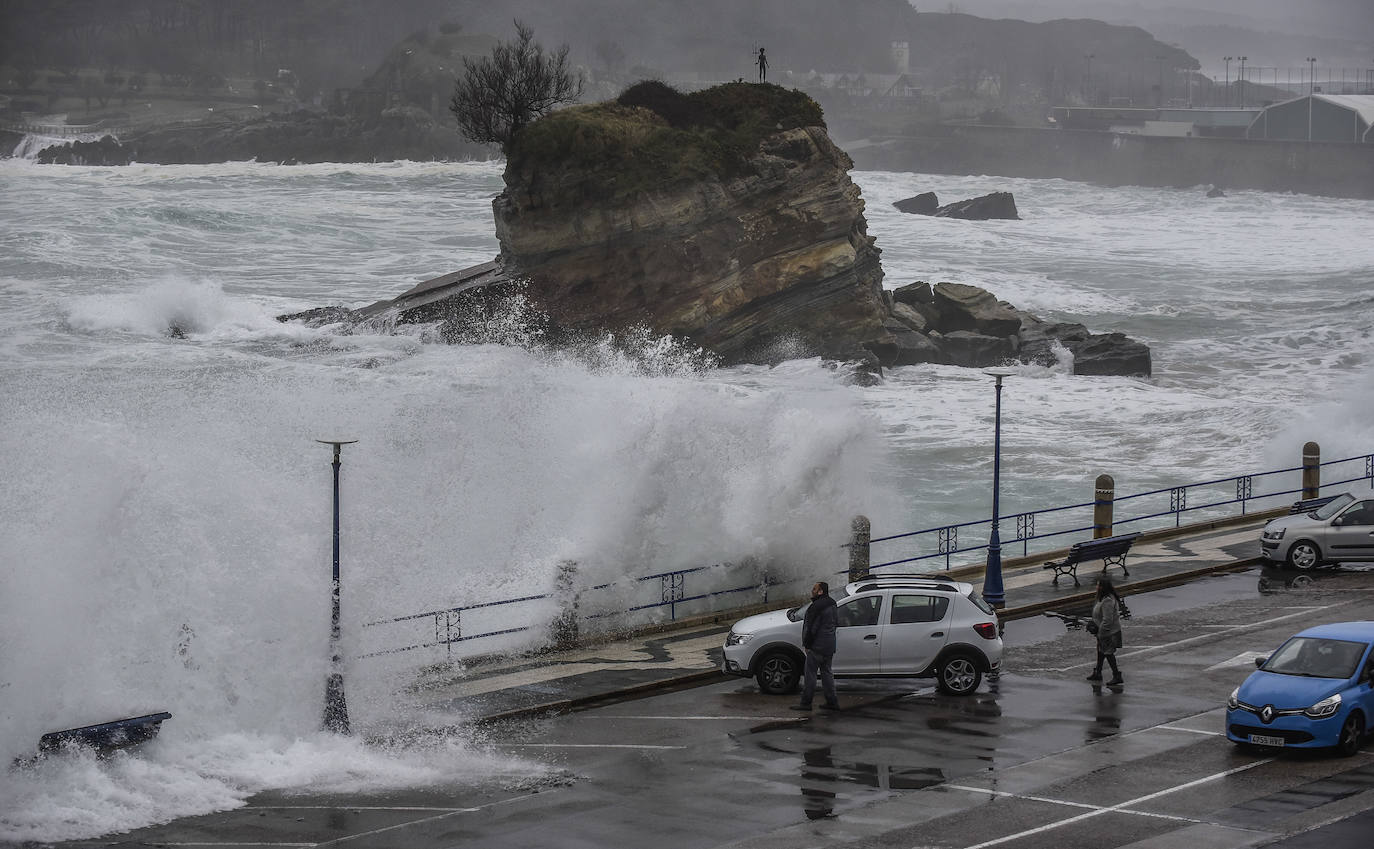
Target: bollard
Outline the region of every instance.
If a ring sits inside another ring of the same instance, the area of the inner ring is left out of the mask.
[[[1110,475],[1102,474],[1097,477],[1095,484],[1094,511],[1094,539],[1103,538],[1112,536],[1114,504],[1114,478]]]
[[[561,607],[558,615],[550,624],[549,632],[551,645],[557,649],[568,649],[578,645],[579,633],[577,613],[580,599],[575,589],[577,562],[572,560],[564,560],[559,563],[555,589]]]
[[[1310,499],[1320,497],[1320,448],[1317,442],[1310,441],[1304,444],[1302,455],[1302,499]]]
[[[866,579],[870,572],[870,554],[871,522],[866,516],[858,515],[853,518],[851,525],[852,535],[849,557],[849,582]]]

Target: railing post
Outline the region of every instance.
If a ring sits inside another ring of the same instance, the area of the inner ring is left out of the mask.
[[[1107,474],[1102,474],[1096,477],[1094,503],[1094,539],[1112,536],[1114,505],[1114,480],[1112,476]]]
[[[871,523],[869,519],[862,515],[858,515],[853,518],[851,526],[852,534],[849,556],[849,581],[853,582],[865,579],[870,575],[870,553]]]
[[[1320,482],[1320,448],[1317,442],[1309,441],[1304,445],[1302,455],[1302,485],[1303,489],[1302,499],[1319,498]]]
[[[559,614],[550,624],[550,641],[555,649],[568,649],[577,645],[579,637],[578,616],[579,597],[575,589],[577,566],[577,561],[565,560],[559,563],[555,587],[555,592],[561,605]]]

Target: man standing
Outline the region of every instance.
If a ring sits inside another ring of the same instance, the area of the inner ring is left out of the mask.
[[[758,50],[756,63],[758,68],[758,83],[766,82],[768,63],[764,48],[760,47]]]
[[[802,642],[806,653],[804,686],[800,704],[793,706],[794,710],[811,711],[817,675],[819,670],[825,700],[822,707],[829,710],[839,710],[831,665],[836,646],[837,611],[835,602],[828,594],[829,590],[827,582],[818,582],[813,585],[811,594],[812,600],[804,615]]]

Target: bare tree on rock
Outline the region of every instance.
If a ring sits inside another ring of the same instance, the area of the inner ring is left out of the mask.
[[[516,19],[516,39],[512,42],[500,42],[494,47],[490,56],[475,58],[463,57],[464,73],[456,83],[450,105],[464,137],[479,144],[498,144],[505,153],[521,129],[559,105],[575,102],[583,92],[582,78],[570,70],[567,60],[569,48],[565,43],[555,52],[546,54],[542,45],[533,40],[533,30]]]

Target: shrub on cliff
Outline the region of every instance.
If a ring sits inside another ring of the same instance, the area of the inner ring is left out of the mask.
[[[464,74],[455,84],[450,106],[464,137],[480,144],[496,143],[507,153],[516,138],[526,126],[559,105],[577,101],[583,90],[583,80],[567,65],[569,47],[565,44],[551,54],[546,54],[542,45],[533,40],[533,30],[516,20],[516,41],[497,43],[489,57],[476,58],[463,57]]]
[[[584,181],[589,192],[621,196],[688,180],[727,179],[746,172],[748,160],[756,154],[763,139],[782,130],[825,125],[821,107],[805,93],[769,84],[730,83],[687,94],[658,81],[645,81],[630,87],[617,100],[555,111],[529,125],[507,150],[509,169],[528,172],[533,179],[556,177],[564,187]]]

